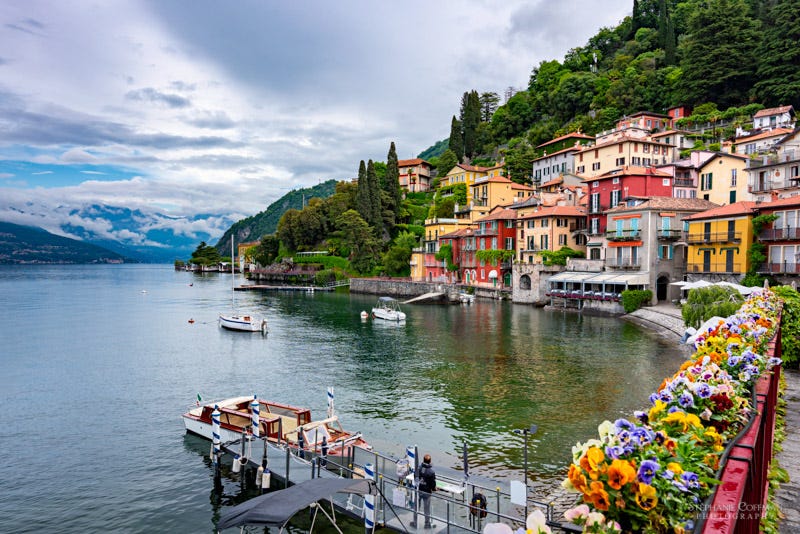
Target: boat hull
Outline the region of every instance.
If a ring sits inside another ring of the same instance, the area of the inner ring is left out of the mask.
[[[372,314],[374,318],[389,321],[395,321],[397,322],[406,320],[406,314],[403,312],[399,312],[391,310],[387,310],[382,308],[372,308]]]
[[[267,325],[266,320],[251,316],[225,315],[219,315],[219,323],[222,328],[233,331],[256,332],[266,333],[267,329]]]

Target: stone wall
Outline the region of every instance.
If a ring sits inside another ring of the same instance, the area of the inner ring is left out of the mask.
[[[545,296],[549,278],[563,270],[563,266],[546,266],[539,264],[525,264],[515,263],[512,272],[512,286],[513,288],[511,297],[513,302],[538,305],[542,306],[549,303],[550,299]]]
[[[505,299],[510,298],[511,293],[509,289],[503,289],[487,287],[469,286],[439,282],[417,282],[406,279],[376,278],[355,278],[350,280],[350,291],[354,293],[372,294],[400,298],[411,298],[429,293],[440,292],[446,294],[440,299],[452,302],[459,302],[459,295],[463,292],[470,292],[478,298]]]

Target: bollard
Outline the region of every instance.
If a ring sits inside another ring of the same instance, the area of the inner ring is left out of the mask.
[[[285,475],[285,488],[289,488],[289,481],[290,459],[290,450],[287,446],[286,450],[286,454]]]
[[[259,427],[260,419],[260,404],[255,394],[253,400],[250,405],[252,412],[252,434],[254,438],[260,438],[260,431]]]
[[[321,465],[326,468],[327,464],[328,446],[326,437],[324,435],[322,439],[321,450]]]
[[[327,417],[329,418],[333,417],[335,413],[334,402],[334,387],[327,387],[327,403],[328,401]]]
[[[305,459],[304,444],[304,437],[302,427],[297,429],[298,436],[297,440],[298,444],[298,455],[301,459]]]
[[[365,532],[368,533],[373,532],[375,527],[375,496],[370,493],[364,495],[364,522]],[[364,467],[365,477],[368,480],[375,480],[374,468],[372,463],[366,463]]]

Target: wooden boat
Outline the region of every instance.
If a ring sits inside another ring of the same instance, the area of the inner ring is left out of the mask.
[[[397,300],[391,297],[380,297],[375,307],[372,308],[372,314],[373,318],[391,321],[404,321],[406,318],[406,314],[400,310],[399,303]]]
[[[363,439],[360,432],[349,432],[342,428],[335,413],[323,420],[312,421],[311,410],[285,404],[257,399],[259,415],[259,437],[267,439],[271,444],[320,453],[324,440],[328,448],[328,455],[335,456],[348,455],[351,447],[359,447],[370,450],[371,446]],[[241,439],[243,430],[248,436],[253,434],[253,397],[237,397],[205,404],[192,408],[182,416],[187,431],[212,441],[212,414],[216,408],[220,414],[220,441],[224,443]]]

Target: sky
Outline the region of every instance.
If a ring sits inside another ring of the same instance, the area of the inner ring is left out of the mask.
[[[631,12],[632,0],[515,0],[259,1],[161,0],[9,0],[0,3],[0,220],[40,226],[55,232],[74,207],[102,204],[167,214],[187,233],[201,231],[220,236],[228,221],[254,215],[291,190],[329,180],[354,179],[360,160],[384,161],[392,141],[400,159],[412,158],[448,134],[465,90],[504,92],[507,87],[525,88],[532,69],[542,61],[561,60],[570,48],[581,46],[602,27],[614,26]],[[199,214],[218,215],[185,222]]]

